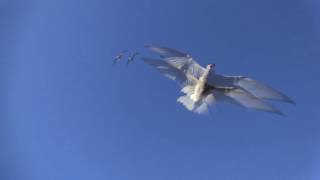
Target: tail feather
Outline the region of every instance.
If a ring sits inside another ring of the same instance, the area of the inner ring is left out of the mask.
[[[178,98],[177,101],[178,102],[184,105],[188,110],[193,112],[196,113],[200,114],[204,114],[208,113],[208,106],[214,102],[214,97],[209,95],[205,98],[197,103],[192,100],[188,95],[185,95]]]
[[[193,111],[194,112],[200,114],[207,114],[208,112],[208,105],[204,102],[202,102],[197,105],[196,106]]]
[[[216,101],[216,99],[214,95],[212,94],[207,95],[204,99],[204,100],[207,105],[211,105],[215,103]]]
[[[189,111],[193,111],[195,104],[187,95],[183,96],[182,96],[177,99],[177,102],[179,102],[186,107]]]
[[[181,92],[187,94],[185,95],[190,96],[194,93],[195,87],[191,85],[187,85],[181,89]]]

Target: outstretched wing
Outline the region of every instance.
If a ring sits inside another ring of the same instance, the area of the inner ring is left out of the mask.
[[[208,84],[218,87],[233,87],[240,88],[247,91],[253,95],[259,98],[265,99],[276,100],[290,103],[294,104],[295,102],[287,96],[284,94],[262,83],[250,78],[242,76],[225,76],[212,73],[211,73],[208,78]]]
[[[169,57],[164,59],[167,62],[171,65],[184,72],[193,76],[198,79],[202,76],[205,70],[202,66],[201,66],[191,57]]]
[[[245,108],[250,109],[268,112],[275,113],[280,115],[284,115],[281,111],[274,107],[262,101],[258,98],[252,95],[244,90],[236,88],[225,89],[223,88],[219,88],[215,90],[211,93],[215,96],[217,102],[226,102],[238,105]]]
[[[167,61],[159,60],[160,59],[145,58],[145,57],[141,59],[146,63],[152,66],[156,69],[162,74],[166,77],[172,80],[178,81],[180,84],[184,86],[186,84],[194,83],[196,80],[195,78],[177,68],[173,66],[169,63]]]
[[[166,47],[162,47],[151,45],[145,45],[145,47],[160,55],[162,57],[185,57],[189,55],[187,54],[174,49]]]
[[[172,66],[182,71],[187,74],[189,74],[193,76],[198,79],[201,77],[205,69],[194,60],[190,55],[171,48],[154,46],[148,45],[146,47],[154,52],[159,54],[159,55],[164,58],[162,59]]]

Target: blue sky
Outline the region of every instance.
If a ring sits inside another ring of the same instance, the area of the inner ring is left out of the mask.
[[[0,111],[2,116],[0,138],[2,145],[0,152],[0,179],[44,180],[69,179],[119,180],[176,179],[193,180],[197,179],[240,180],[315,180],[320,178],[319,130],[320,126],[319,97],[320,22],[319,3],[315,0],[229,0],[200,0],[196,1],[168,0],[157,1],[145,0],[132,1],[128,0],[93,0],[89,1],[79,0],[5,0],[0,2],[1,13],[0,20],[0,64],[1,96]],[[286,117],[260,112],[249,111],[230,105],[217,105],[211,109],[212,116],[200,116],[189,112],[175,102],[180,93],[178,86],[141,62],[137,62],[126,69],[124,63],[111,66],[114,55],[123,49],[131,49],[151,55],[142,48],[147,43],[173,47],[189,53],[201,64],[215,63],[218,73],[232,75],[246,75],[266,83],[284,92],[297,102],[296,106],[278,103],[273,104],[285,111]]]

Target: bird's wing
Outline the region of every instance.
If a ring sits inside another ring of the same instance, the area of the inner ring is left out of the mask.
[[[159,59],[145,58],[145,57],[141,59],[146,63],[152,66],[156,69],[162,74],[166,77],[172,80],[178,81],[182,86],[184,86],[188,84],[192,84],[196,82],[197,80],[193,77],[177,68],[173,66],[166,61],[160,60]]]
[[[202,66],[197,63],[192,57],[169,57],[164,59],[167,62],[171,65],[184,72],[193,76],[198,79],[202,76],[205,70]]]
[[[159,54],[164,60],[165,61],[172,66],[184,72],[193,76],[198,79],[201,77],[205,69],[194,60],[190,55],[171,48],[165,47],[161,47],[148,45],[146,47],[154,52]]]
[[[290,103],[294,104],[295,102],[287,96],[284,94],[262,83],[250,78],[242,76],[225,76],[217,74],[211,73],[208,78],[208,82],[211,86],[220,87],[235,87],[240,88],[247,91],[253,95],[259,98],[272,100],[276,100]]]
[[[162,47],[151,45],[145,45],[145,47],[158,54],[162,57],[185,57],[189,55],[187,54],[174,49],[166,47]]]
[[[130,59],[128,59],[126,63],[126,67],[127,66],[133,61]]]
[[[116,56],[113,60],[113,65],[115,65],[120,59],[117,57]]]
[[[264,111],[278,114],[280,115],[284,115],[281,111],[265,102],[262,101],[258,98],[252,95],[244,90],[236,88],[224,89],[219,89],[214,90],[212,93],[216,99],[217,102],[226,102],[239,105],[242,107],[249,109]]]

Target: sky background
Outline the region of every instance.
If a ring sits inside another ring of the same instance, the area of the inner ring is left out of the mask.
[[[319,109],[320,25],[320,4],[318,0],[164,0],[158,1],[140,0],[1,0],[0,5],[0,110],[0,180],[85,180],[89,179],[98,180],[240,180],[320,180],[320,113]],[[201,65],[215,63],[217,73],[231,75],[245,75],[261,81],[285,93],[296,101],[297,105],[273,103],[285,112],[286,117],[266,113],[245,110],[235,106],[222,104],[211,108],[212,116],[200,116],[189,112],[175,100],[180,96],[177,84],[163,77],[153,69],[139,61],[126,68],[124,62],[111,66],[113,58],[122,49],[130,49],[152,56],[142,46],[149,43],[171,47],[190,53]]]

